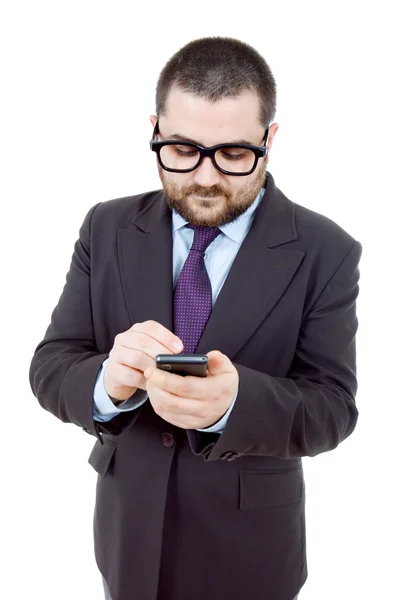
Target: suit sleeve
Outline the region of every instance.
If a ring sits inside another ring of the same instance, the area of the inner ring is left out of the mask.
[[[136,420],[139,410],[121,413],[108,423],[97,423],[93,417],[93,393],[99,370],[108,353],[100,353],[96,345],[93,324],[91,293],[90,230],[93,215],[100,202],[89,210],[79,231],[79,237],[75,244],[70,266],[64,287],[58,302],[52,313],[50,323],[43,338],[34,351],[29,370],[29,379],[32,391],[42,407],[64,422],[77,425],[103,443],[102,433],[120,434]]]
[[[239,393],[231,414],[219,439],[214,435],[188,430],[188,439],[194,454],[203,455],[205,460],[216,460],[229,453],[239,456],[248,454],[272,456],[284,459],[317,455],[335,448],[352,433],[357,423],[358,413],[355,402],[357,388],[356,371],[356,333],[358,326],[356,311],[356,300],[359,290],[359,262],[362,250],[361,244],[356,241],[351,248],[303,319],[294,358],[287,377],[275,377],[235,363],[239,376]]]

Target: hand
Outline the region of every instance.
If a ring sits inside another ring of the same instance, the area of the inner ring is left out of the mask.
[[[154,411],[167,422],[184,429],[201,429],[209,427],[219,421],[228,410],[235,397],[239,383],[238,371],[227,356],[218,351],[207,352],[208,360],[208,369],[206,377],[189,376],[182,376],[151,367],[144,371],[144,375],[147,381],[147,392]]]
[[[128,330],[115,336],[114,345],[109,354],[109,358],[104,375],[104,382],[105,390],[115,403],[125,400],[134,394],[138,388],[147,391],[147,384],[143,374],[147,368],[156,366],[155,356],[160,353],[167,354],[181,353],[183,345],[179,338],[159,323],[150,320],[142,323],[136,323]],[[174,348],[175,341],[179,343],[180,347]]]

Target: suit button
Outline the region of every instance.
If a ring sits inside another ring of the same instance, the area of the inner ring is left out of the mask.
[[[175,442],[174,436],[172,434],[168,433],[163,433],[161,437],[163,442],[164,446],[169,447],[170,447],[174,446]]]

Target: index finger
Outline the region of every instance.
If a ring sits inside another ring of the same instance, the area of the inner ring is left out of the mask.
[[[153,320],[149,320],[144,322],[134,324],[130,329],[130,331],[135,331],[146,334],[154,338],[158,342],[173,352],[181,352],[183,349],[183,345],[180,339],[174,334],[161,324]]]

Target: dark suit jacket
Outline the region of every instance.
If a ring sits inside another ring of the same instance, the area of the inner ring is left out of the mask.
[[[202,354],[217,349],[229,357],[239,372],[239,390],[235,405],[222,435],[177,428],[156,415],[149,400],[137,410],[120,414],[107,423],[94,422],[92,415],[94,385],[99,368],[113,346],[115,336],[137,323],[153,319],[172,331],[173,314],[171,213],[162,190],[96,204],[88,212],[81,227],[62,293],[44,337],[34,351],[29,374],[31,387],[41,406],[64,422],[74,423],[97,438],[88,461],[98,473],[94,525],[95,561],[108,582],[113,600],[291,600],[307,578],[305,527],[305,492],[301,458],[332,450],[354,430],[357,421],[355,353],[356,313],[361,245],[333,221],[289,200],[277,187],[268,172],[266,190],[251,227],[235,259],[196,350]]]

